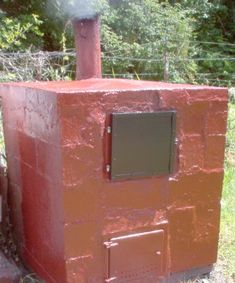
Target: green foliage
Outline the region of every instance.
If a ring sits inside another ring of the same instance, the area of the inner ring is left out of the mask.
[[[60,44],[62,38],[61,36],[63,32],[67,21],[60,11],[57,6],[57,2],[53,0],[2,0],[0,3],[0,11],[2,10],[7,17],[17,18],[22,15],[26,16],[30,16],[33,14],[38,16],[38,18],[41,22],[39,29],[43,36],[43,40],[41,41],[36,35],[34,39],[39,39],[40,44],[35,44],[38,50],[45,50],[49,51],[56,50],[60,49],[61,45]],[[31,43],[31,37],[28,37],[29,46]]]
[[[230,102],[233,104],[235,104],[235,88],[231,88],[230,90],[229,88],[229,94]]]
[[[235,192],[234,188],[235,184],[235,171],[234,166],[228,165],[227,164],[225,172],[224,187],[222,205],[221,228],[221,232],[219,250],[219,255],[220,273],[222,271],[225,275],[227,277],[227,281],[219,281],[222,282],[234,282],[235,276],[234,264],[235,262],[235,216],[234,218],[235,212],[234,206],[235,198]]]
[[[180,0],[181,5],[191,11],[191,16],[195,18],[195,26],[194,28],[197,41],[208,42],[214,42],[212,43],[197,43],[197,52],[196,56],[200,58],[205,58],[205,60],[198,62],[198,72],[208,74],[204,81],[215,78],[227,80],[232,80],[235,67],[235,61],[217,60],[210,60],[213,58],[222,58],[235,57],[235,47],[231,45],[221,44],[212,44],[215,43],[235,43],[235,20],[234,16],[235,10],[235,2],[232,0],[217,0],[213,1],[205,0]]]
[[[221,235],[219,253],[219,260],[224,272],[231,281],[225,281],[228,282],[234,282],[235,276],[235,271],[234,267],[235,259],[235,206],[234,207],[235,199],[235,189],[234,191],[235,183],[235,126],[235,106],[230,104],[229,111],[228,129],[227,138],[227,144],[225,169],[224,187],[222,204]]]
[[[43,36],[43,35],[39,28],[42,22],[39,19],[37,15],[33,15],[19,16],[18,18],[8,17],[1,15],[0,20],[0,49],[4,51],[24,50],[32,46],[33,44],[39,46],[40,42],[39,38]]]
[[[137,73],[141,78],[141,73],[145,73],[154,74],[147,77],[150,79],[163,79],[165,74],[168,80],[179,81],[193,81],[196,73],[196,65],[192,62],[185,63],[175,59],[179,58],[183,59],[188,57],[189,53],[193,51],[189,49],[189,41],[193,36],[193,20],[187,9],[183,9],[179,4],[172,6],[167,3],[161,3],[151,0],[120,0],[117,5],[114,0],[112,7],[103,15],[102,32],[102,37],[104,57],[113,57],[113,59],[104,60],[104,69],[106,73]],[[128,58],[134,58],[138,60],[127,59]],[[139,60],[144,58],[148,60]]]
[[[235,46],[213,43],[235,43],[235,0],[229,0],[108,0],[101,0],[110,2],[111,8],[106,5],[102,20],[102,36],[103,66],[104,73],[117,77],[121,74],[126,74],[127,78],[166,80],[178,82],[197,82],[201,83],[232,86],[234,78],[235,60],[223,60],[222,58],[235,58]],[[65,14],[63,5],[71,1],[53,0],[1,0],[0,9],[5,14],[0,14],[0,48],[9,51],[27,50],[29,48],[51,51],[58,50],[66,50],[74,47],[74,42],[71,22]],[[201,58],[206,60],[191,60]],[[148,60],[138,60],[143,58]]]

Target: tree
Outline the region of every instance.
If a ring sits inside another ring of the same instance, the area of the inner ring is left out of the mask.
[[[190,15],[195,18],[195,23],[194,27],[195,33],[195,39],[198,41],[192,44],[197,47],[197,51],[194,57],[206,59],[198,62],[198,72],[202,74],[201,76],[205,82],[225,80],[230,81],[232,80],[235,67],[235,62],[231,59],[219,59],[222,58],[235,58],[235,46],[229,43],[235,43],[235,2],[232,0],[217,0],[213,1],[205,0],[181,0],[175,2],[180,2],[183,8],[189,8]]]
[[[5,17],[12,19],[17,19],[18,23],[22,24],[27,18],[31,17],[31,15],[35,15],[40,22],[40,28],[39,26],[40,34],[34,33],[33,42],[30,36],[28,41],[32,44],[38,49],[51,51],[61,49],[61,42],[63,34],[64,29],[66,24],[66,19],[58,8],[56,1],[40,0],[5,0],[0,2],[0,11],[2,10]],[[41,34],[43,35],[43,40],[41,40]]]
[[[134,73],[136,77],[143,77],[149,79],[168,79],[174,81],[193,81],[196,73],[196,66],[193,61],[185,63],[183,59],[188,57],[193,50],[189,50],[189,40],[193,38],[193,20],[187,9],[183,9],[179,4],[172,6],[166,2],[160,3],[154,0],[123,0],[119,1],[112,1],[110,9],[106,11],[103,17],[102,28],[102,37],[104,56],[104,70],[114,75],[118,73]],[[147,77],[144,73],[149,74]]]
[[[207,82],[212,79],[232,80],[232,74],[235,67],[235,62],[231,60],[223,60],[219,58],[235,58],[235,47],[226,43],[235,43],[235,2],[231,0],[137,0],[109,0],[111,7],[106,9],[102,18],[102,44],[104,72],[117,77],[119,73],[126,73],[131,77],[150,79],[163,79],[180,82],[198,82]],[[0,4],[0,9],[4,12],[0,19],[1,44],[6,46],[6,39],[9,39],[7,50],[23,50],[27,48],[52,51],[74,48],[74,43],[72,26],[61,7],[61,0],[2,0]],[[12,34],[16,36],[17,40],[15,45],[15,37],[11,38]]]

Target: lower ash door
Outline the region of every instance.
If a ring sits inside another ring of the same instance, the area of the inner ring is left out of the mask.
[[[107,249],[108,259],[108,277],[105,282],[124,283],[130,282],[137,283],[156,283],[159,276],[163,274],[164,244],[164,230],[156,230],[150,232],[135,234],[127,236],[122,237],[114,238],[109,242],[105,243]]]

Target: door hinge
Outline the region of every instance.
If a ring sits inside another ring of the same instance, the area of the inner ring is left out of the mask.
[[[112,132],[112,127],[110,126],[108,126],[106,130],[108,134],[111,134]]]

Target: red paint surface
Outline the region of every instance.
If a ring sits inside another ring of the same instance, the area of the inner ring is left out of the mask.
[[[82,80],[80,79],[100,78],[102,77],[101,58],[100,30],[100,20],[98,16],[93,19],[75,20],[74,21],[75,42],[76,46],[77,54],[76,58],[77,62],[76,78]]]
[[[107,268],[108,263],[107,252],[104,243],[112,238],[156,230],[163,230],[165,242],[163,256],[163,276],[167,277],[172,272],[179,272],[212,264],[216,261],[220,215],[220,204],[223,176],[223,165],[228,96],[226,89],[195,86],[135,81],[93,79],[78,82],[26,83],[5,85],[0,88],[0,93],[3,97],[4,106],[5,132],[11,189],[12,216],[21,254],[28,265],[48,282],[65,283],[102,282],[108,277]],[[177,111],[177,137],[179,141],[176,150],[174,173],[170,176],[157,177],[117,182],[111,182],[104,170],[109,160],[108,147],[110,140],[104,129],[109,124],[110,112],[149,112],[163,109],[173,109]],[[151,277],[151,271],[145,270],[147,279]]]

